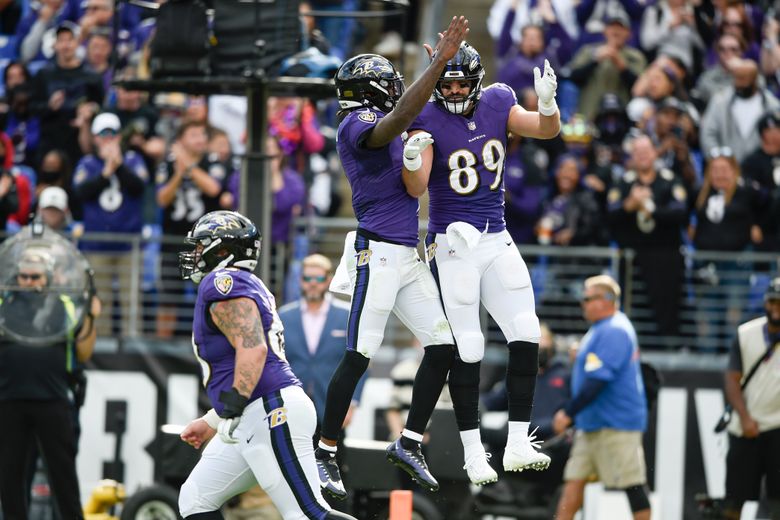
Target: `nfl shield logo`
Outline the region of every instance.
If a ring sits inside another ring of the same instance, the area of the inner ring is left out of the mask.
[[[469,121],[467,125],[468,129],[472,131],[474,131],[476,128],[476,123],[472,121]]]

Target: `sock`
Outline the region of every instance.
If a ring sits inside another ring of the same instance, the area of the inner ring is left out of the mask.
[[[330,446],[325,444],[321,441],[319,441],[318,446],[315,450],[315,458],[322,460],[328,460],[336,456],[337,450],[337,446]]]
[[[406,449],[413,449],[417,447],[422,443],[423,435],[407,429],[405,428],[402,432],[400,439],[401,445]]]
[[[538,369],[538,344],[522,341],[513,341],[508,344],[509,353],[506,379],[509,421],[530,421],[532,411],[536,380]]]
[[[321,440],[317,443],[319,448],[328,452],[335,453],[337,452],[337,446],[331,446],[326,444],[322,441]]]
[[[478,429],[472,429],[474,430],[461,431],[460,434],[461,439],[464,450],[464,460],[468,461],[473,458],[484,454],[484,448],[481,441],[480,433]]]
[[[480,362],[472,363],[466,363],[456,356],[450,371],[448,384],[459,431],[479,429],[479,396]]]
[[[521,442],[528,437],[528,433],[530,422],[518,421],[508,421],[508,433],[507,446],[515,443]]]

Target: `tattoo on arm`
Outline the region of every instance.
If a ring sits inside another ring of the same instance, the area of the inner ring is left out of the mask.
[[[247,396],[251,395],[261,375],[265,362],[267,350],[260,313],[255,302],[248,298],[241,298],[211,303],[210,314],[215,325],[224,334],[236,351],[234,385],[241,395]]]

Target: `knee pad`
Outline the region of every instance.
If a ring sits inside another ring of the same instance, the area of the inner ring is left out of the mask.
[[[211,513],[196,513],[200,505],[198,500],[199,494],[196,484],[189,479],[180,487],[178,502],[179,512],[182,518],[189,519],[208,519],[208,516],[204,517],[200,515],[209,515]],[[217,517],[221,520],[222,516]]]
[[[541,331],[538,317],[533,309],[519,313],[507,324],[498,323],[507,336],[507,339],[510,343],[515,342],[525,342],[538,343],[541,337]]]
[[[384,336],[382,332],[367,331],[363,332],[359,330],[354,351],[350,350],[347,352],[354,352],[363,357],[370,360],[376,353],[381,346]]]
[[[515,249],[508,249],[505,253],[501,254],[494,262],[493,266],[496,271],[499,280],[504,289],[510,291],[522,289],[531,285],[530,275],[526,265],[519,252]]]
[[[522,376],[535,376],[538,372],[539,363],[538,358],[539,347],[538,343],[534,343],[522,341],[515,341],[508,344],[509,354],[507,370],[510,373]]]
[[[481,332],[466,332],[457,334],[455,338],[459,356],[461,360],[467,363],[475,363],[481,361],[484,355],[484,337]]]
[[[630,506],[632,512],[636,512],[648,509],[650,508],[650,504],[646,487],[645,485],[638,485],[624,489],[628,498]]]

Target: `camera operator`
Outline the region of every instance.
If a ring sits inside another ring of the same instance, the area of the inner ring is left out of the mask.
[[[75,460],[76,446],[73,409],[69,390],[76,360],[83,362],[91,356],[96,338],[94,320],[101,310],[98,298],[92,295],[83,321],[78,319],[78,305],[59,282],[68,275],[64,267],[55,268],[55,257],[46,247],[28,246],[13,265],[12,279],[6,282],[0,298],[0,327],[3,331],[0,341],[0,414],[4,419],[5,427],[0,429],[0,498],[4,518],[28,518],[29,458],[37,445],[45,460],[53,494],[62,518],[83,519]],[[47,338],[62,338],[50,342]],[[66,263],[72,269],[73,263]]]

